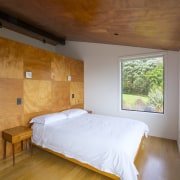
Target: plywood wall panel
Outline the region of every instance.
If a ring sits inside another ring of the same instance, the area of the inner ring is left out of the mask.
[[[21,125],[25,125],[24,119],[24,115],[22,114],[12,114],[10,115],[0,115],[0,132],[5,129],[11,128],[17,126]]]
[[[69,76],[70,74],[70,61],[63,56],[59,55],[54,55],[54,57],[52,61],[52,79],[56,81],[67,81],[68,74]]]
[[[70,85],[70,102],[71,106],[77,106],[81,104],[84,104],[84,83],[82,82],[71,82]],[[72,94],[74,94],[74,98],[72,98]]]
[[[52,96],[51,81],[39,80],[24,80],[24,113],[26,114],[36,112],[44,111],[50,109],[52,105]]]
[[[52,94],[53,100],[52,99],[53,105],[53,109],[56,109],[56,111],[59,111],[70,108],[70,83],[68,82],[53,82],[52,90]]]
[[[24,63],[24,75],[25,77],[25,72],[32,72],[32,79],[37,80],[50,80],[51,78],[51,62],[53,55],[52,53],[39,49],[34,48],[30,46],[27,46],[23,53]]]
[[[0,134],[1,136],[2,130],[21,125],[25,125],[30,126],[29,122],[34,116],[55,112],[74,107],[84,108],[84,71],[83,62],[52,53],[13,41],[1,38],[0,39]],[[0,159],[2,159],[2,152],[3,144],[2,137],[0,136]],[[32,72],[32,78],[28,80],[25,76],[25,72]],[[11,155],[11,147],[8,143],[7,150],[7,155]],[[22,98],[22,104],[17,106],[17,98]],[[68,81],[67,76],[71,75],[73,81]],[[75,98],[70,97],[74,93]],[[19,146],[16,146],[17,151]]]
[[[48,110],[50,109],[42,111],[29,113],[28,114],[24,114],[24,122],[26,126],[31,126],[30,121],[32,118],[37,116],[49,113],[57,112],[57,110],[52,109]]]
[[[79,108],[83,109],[84,108],[84,104],[74,104],[76,105],[71,105],[70,109],[71,108]]]
[[[70,62],[70,74],[72,78],[72,81],[75,82],[83,82],[84,80],[84,65],[83,61],[73,59],[69,58],[65,58],[68,59]]]
[[[17,105],[17,98],[22,98],[22,103],[23,101],[23,80],[15,79],[4,79],[0,78],[0,115],[6,115],[13,116],[11,115],[23,114],[23,104],[19,105]]]
[[[0,38],[0,78],[7,78],[22,79],[23,77],[23,58],[21,54],[23,47],[22,45],[18,44],[15,42],[8,40]]]

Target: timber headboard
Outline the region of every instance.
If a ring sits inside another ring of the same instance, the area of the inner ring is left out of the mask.
[[[28,125],[29,120],[33,117],[37,115],[53,112],[55,112],[74,107],[84,108],[84,65],[83,61],[70,58],[27,45],[0,37],[0,108],[0,134],[5,129],[21,125]],[[1,136],[0,137],[0,159],[2,159],[2,150],[3,144]],[[32,72],[32,78],[29,79],[25,77],[26,72]],[[7,145],[7,155],[11,155],[11,147]],[[17,98],[21,98],[21,104],[17,106]],[[71,76],[71,81],[68,81],[68,76]]]

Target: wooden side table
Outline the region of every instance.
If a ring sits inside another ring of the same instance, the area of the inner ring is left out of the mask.
[[[13,167],[15,164],[15,157],[14,144],[20,142],[21,142],[21,150],[23,150],[23,140],[25,140],[29,141],[30,145],[31,154],[32,156],[32,145],[31,141],[32,131],[30,128],[23,126],[18,126],[13,128],[12,128],[4,130],[3,132],[2,130],[2,136],[4,140],[4,159],[6,159],[6,143],[7,141],[11,143],[12,145],[13,161]]]

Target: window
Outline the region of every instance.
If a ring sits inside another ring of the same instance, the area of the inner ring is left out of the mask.
[[[149,112],[164,113],[164,57],[163,55],[160,55],[156,56],[152,56],[132,58],[122,58],[120,62],[121,66],[121,109],[124,110],[131,110],[136,111]]]

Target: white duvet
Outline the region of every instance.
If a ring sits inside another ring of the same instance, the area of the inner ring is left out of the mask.
[[[138,149],[141,139],[143,135],[148,133],[148,128],[146,124],[142,122],[130,119],[107,116],[98,115],[92,114],[83,114],[83,115],[58,121],[45,125],[37,124],[33,124],[33,135],[32,139],[33,143],[60,153],[64,154],[65,156],[79,160],[81,162],[86,163],[102,171],[114,174],[119,177],[123,180],[137,180],[138,173],[134,164],[134,159]]]

